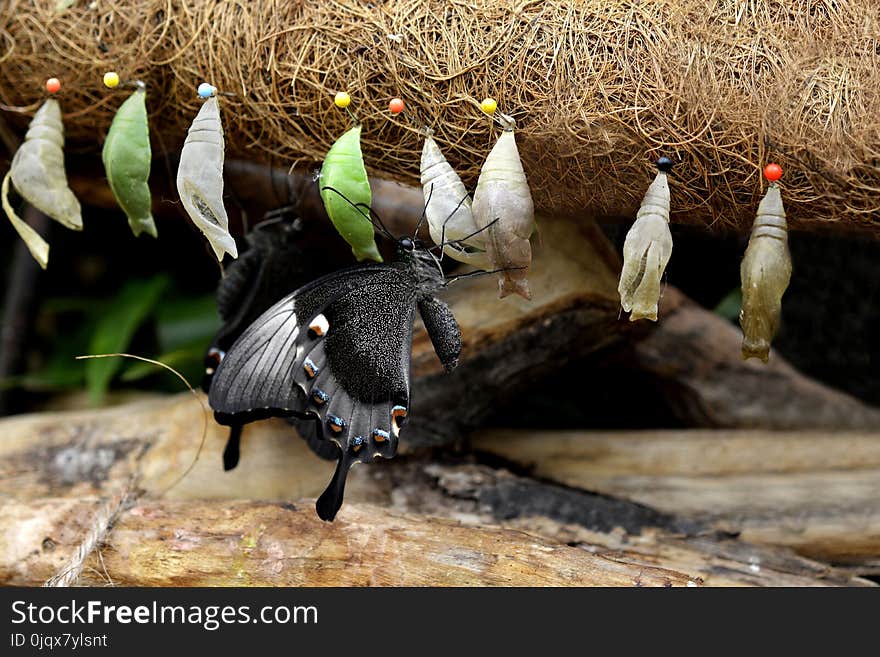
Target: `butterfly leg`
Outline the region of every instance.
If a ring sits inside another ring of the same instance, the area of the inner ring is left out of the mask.
[[[234,469],[238,464],[240,456],[240,440],[243,428],[242,424],[236,424],[230,426],[230,434],[225,448],[223,454],[223,460],[224,470],[227,471]]]

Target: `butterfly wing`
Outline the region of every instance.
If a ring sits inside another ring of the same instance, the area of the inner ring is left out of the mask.
[[[395,456],[398,434],[409,407],[411,337],[416,303],[416,287],[406,268],[393,265],[365,265],[322,277],[281,300],[258,318],[232,346],[216,371],[208,399],[219,423],[232,425],[270,416],[295,417],[313,424],[304,430],[306,440],[323,456],[335,454],[339,461],[332,481],[318,501],[317,510],[321,519],[332,520],[342,503],[346,474],[353,463]]]

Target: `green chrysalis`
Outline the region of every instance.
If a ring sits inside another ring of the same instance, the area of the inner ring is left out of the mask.
[[[102,156],[108,181],[114,196],[127,216],[131,228],[135,236],[145,233],[157,238],[157,230],[151,212],[151,196],[148,184],[151,162],[151,151],[144,88],[139,88],[121,105],[112,122],[103,149]]]
[[[356,126],[345,133],[334,143],[328,152],[322,167],[320,180],[321,196],[328,215],[336,229],[352,248],[352,252],[359,261],[369,258],[378,262],[382,262],[374,237],[374,228],[369,215],[371,200],[371,192],[363,159],[360,143],[361,126]]]

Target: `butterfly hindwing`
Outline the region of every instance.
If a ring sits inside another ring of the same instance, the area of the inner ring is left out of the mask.
[[[341,505],[346,473],[352,464],[395,455],[399,430],[409,408],[409,375],[412,328],[416,306],[416,286],[407,267],[395,265],[364,265],[323,277],[284,298],[259,317],[230,348],[217,370],[208,398],[219,423],[233,424],[269,416],[296,417],[310,446],[323,457],[336,456],[339,461],[333,480],[317,504],[319,516],[328,521],[333,518]]]

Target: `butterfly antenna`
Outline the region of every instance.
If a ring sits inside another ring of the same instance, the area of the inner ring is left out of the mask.
[[[385,226],[380,216],[370,207],[364,203],[360,203],[355,206],[359,209],[366,209],[374,226],[380,230],[380,232],[393,241],[397,241],[398,238],[393,235]]]
[[[363,203],[357,204],[352,201],[339,190],[331,186],[322,186],[320,191],[328,190],[335,193],[353,208],[359,211],[366,218],[382,233],[393,241],[397,240],[387,229],[381,219],[370,207]],[[367,214],[362,213],[364,208],[367,210]]]

